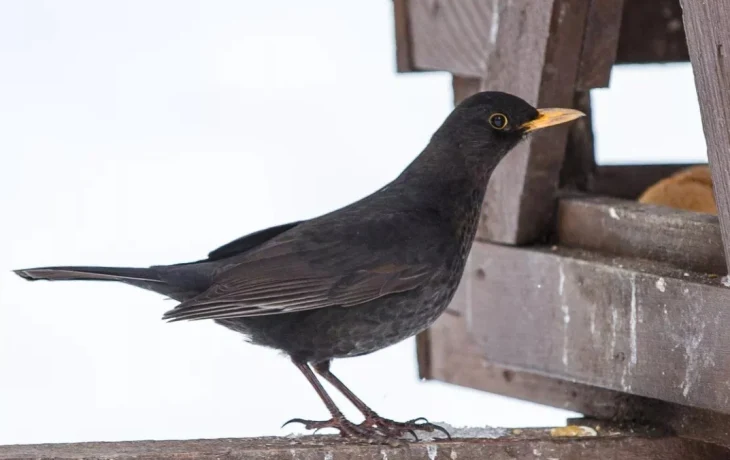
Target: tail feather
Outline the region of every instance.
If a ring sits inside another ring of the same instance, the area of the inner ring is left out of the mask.
[[[91,281],[108,281],[119,282],[161,294],[181,302],[199,294],[210,286],[208,268],[196,264],[192,264],[184,266],[155,266],[147,268],[113,267],[60,266],[52,267],[43,267],[14,270],[17,275],[29,281],[45,280],[50,281],[70,281],[74,280]]]
[[[57,267],[42,267],[36,268],[15,270],[14,272],[19,276],[29,281],[46,280],[50,281],[63,280],[92,280],[126,282],[163,283],[164,281],[160,279],[157,271],[150,268],[104,267],[87,267],[59,266]]]

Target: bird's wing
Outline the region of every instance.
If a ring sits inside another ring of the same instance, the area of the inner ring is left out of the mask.
[[[245,235],[222,246],[212,251],[208,255],[208,260],[218,260],[241,254],[256,247],[277,236],[297,226],[302,221],[298,221],[272,227]]]
[[[222,319],[275,314],[336,306],[345,307],[361,304],[386,295],[412,290],[420,286],[430,278],[434,270],[430,264],[414,262],[411,257],[405,257],[403,249],[381,250],[333,242],[317,243],[309,239],[289,236],[285,239],[275,239],[260,249],[256,249],[240,263],[220,274],[205,292],[180,304],[163,317],[172,321],[210,319]]]

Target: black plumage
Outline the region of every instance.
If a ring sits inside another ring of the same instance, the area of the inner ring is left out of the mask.
[[[468,252],[472,245],[488,180],[500,160],[530,131],[578,118],[582,113],[565,109],[538,110],[516,96],[498,92],[481,92],[465,100],[447,118],[418,157],[393,181],[370,195],[350,205],[314,219],[277,226],[247,235],[211,252],[207,259],[189,263],[142,268],[54,267],[17,270],[17,274],[29,280],[101,280],[118,281],[166,295],[181,303],[163,315],[169,321],[211,319],[246,336],[250,342],[284,351],[311,382],[331,412],[333,419],[322,423],[300,420],[310,428],[337,427],[342,434],[380,440],[396,437],[415,429],[439,429],[428,423],[399,423],[379,417],[329,372],[330,360],[367,354],[404,340],[429,327],[446,308],[460,281]],[[309,365],[344,393],[367,417],[364,423],[356,426],[344,418],[316,379]]]

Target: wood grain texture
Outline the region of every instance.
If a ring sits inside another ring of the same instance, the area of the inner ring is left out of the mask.
[[[593,88],[608,87],[609,85],[611,71],[616,59],[621,26],[622,15],[624,7],[624,0],[590,0],[582,51],[580,57],[580,65],[576,85],[576,90],[585,91]]]
[[[412,49],[412,40],[410,28],[410,16],[408,8],[409,0],[393,0],[394,12],[395,39],[396,55],[396,71],[400,73],[407,72],[413,72],[417,70],[413,64]]]
[[[181,441],[154,441],[0,446],[0,460],[56,459],[61,460],[140,460],[155,459],[222,460],[244,459],[259,460],[290,460],[355,459],[380,460],[384,459],[465,460],[523,460],[539,458],[558,458],[562,460],[583,460],[588,451],[593,458],[620,458],[624,460],[718,460],[728,458],[728,451],[720,447],[683,439],[673,436],[645,434],[638,429],[630,431],[614,431],[590,437],[551,436],[548,430],[526,429],[519,435],[511,435],[495,439],[467,439],[448,442],[424,442],[393,447],[343,441],[336,436],[324,436],[293,438],[216,439]]]
[[[474,281],[469,277],[464,278],[449,308],[457,314],[444,314],[418,340],[419,373],[423,378],[439,380],[462,386],[486,391],[553,406],[603,419],[620,419],[625,420],[634,418],[633,408],[638,407],[638,398],[618,392],[523,371],[509,366],[496,364],[488,359],[481,346],[474,338],[468,328],[468,323],[472,314],[471,309],[474,305],[471,290]],[[474,271],[470,260],[467,270]]]
[[[400,71],[441,70],[466,77],[487,78],[487,64],[495,47],[497,34],[501,26],[501,16],[493,14],[513,5],[503,0],[461,0],[457,2],[446,0],[394,0],[397,50]],[[689,60],[687,45],[679,0],[590,0],[589,16],[585,36],[577,40],[586,42],[581,51],[581,69],[577,83],[578,89],[607,86],[611,65],[659,62],[685,62]]]
[[[687,62],[689,58],[681,8],[679,0],[591,0],[588,24],[584,38],[586,44],[581,54],[581,60],[586,62],[582,67],[578,88],[584,89],[608,85],[606,70],[614,63],[625,64],[660,62]],[[441,70],[468,77],[486,78],[487,65],[495,40],[495,34],[501,26],[501,17],[492,13],[503,9],[508,2],[501,0],[464,0],[457,2],[445,0],[393,0],[411,5],[408,14],[410,28],[408,38],[413,51],[411,70]]]
[[[582,197],[562,198],[558,205],[557,240],[561,245],[595,251],[606,254],[627,257],[634,257],[667,263],[680,270],[691,271],[721,275],[727,272],[725,261],[719,223],[716,216],[685,211],[662,206],[645,205],[632,201],[606,197]]]
[[[470,270],[462,281],[469,290],[470,312],[467,316],[467,328],[481,348],[484,358],[492,362],[585,384],[686,405],[730,413],[730,330],[726,327],[730,322],[730,290],[722,285],[719,277],[702,276],[675,269],[667,265],[631,258],[605,257],[579,250],[540,248],[524,249],[479,242],[473,249]]]
[[[425,334],[420,335],[418,341],[419,373],[423,378],[432,379],[581,413],[596,420],[596,424],[605,426],[606,422],[617,422],[624,421],[653,424],[662,427],[666,427],[680,436],[730,447],[730,415],[689,407],[625,393],[496,364],[487,360],[482,349],[467,329],[468,309],[472,306],[466,288],[461,286],[450,308],[457,313],[442,316]],[[591,422],[576,420],[569,423],[586,424]]]
[[[682,18],[682,8],[679,0],[625,0],[625,4],[621,24],[621,31],[617,53],[616,62],[628,64],[660,62],[681,62],[688,61],[689,57]]]
[[[726,261],[730,262],[730,2],[721,0],[691,1],[683,0],[684,21],[689,49],[699,100],[713,182],[715,199],[717,206],[724,243]]]
[[[461,0],[457,2],[446,0],[408,0],[413,57],[414,66],[419,69],[430,70],[445,70],[457,75],[476,77],[483,77],[486,70],[486,64],[494,35],[499,25],[493,22],[495,9],[500,7],[500,0]]]
[[[553,0],[544,2],[544,8],[536,8],[531,0],[515,1],[508,3],[502,3],[496,45],[488,61],[487,77],[482,82],[482,88],[509,92],[520,96],[537,107],[571,107],[574,102],[574,89],[588,5],[584,0]],[[485,202],[486,225],[479,228],[479,236],[493,241],[510,244],[522,244],[534,241],[544,235],[553,212],[555,195],[566,148],[569,126],[558,126],[536,133],[515,148],[498,166],[488,186]]]

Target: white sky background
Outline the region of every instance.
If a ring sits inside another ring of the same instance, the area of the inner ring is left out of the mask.
[[[391,0],[254,1],[128,0],[124,2],[7,0],[0,2],[0,211],[0,444],[11,443],[244,436],[288,433],[278,427],[290,417],[323,418],[328,414],[297,369],[274,352],[243,343],[239,336],[209,322],[166,324],[159,317],[174,304],[155,294],[122,285],[98,283],[27,283],[10,273],[10,269],[53,264],[144,265],[192,260],[242,234],[279,223],[315,216],[359,199],[393,178],[420,150],[451,108],[450,78],[442,73],[395,75]],[[615,70],[611,89],[594,92],[599,160],[604,163],[705,161],[705,150],[691,71],[683,65]],[[402,420],[420,416],[457,425],[541,426],[564,423],[566,412],[436,382],[418,382],[413,339],[408,341],[370,356],[335,362],[334,371],[382,415]]]

